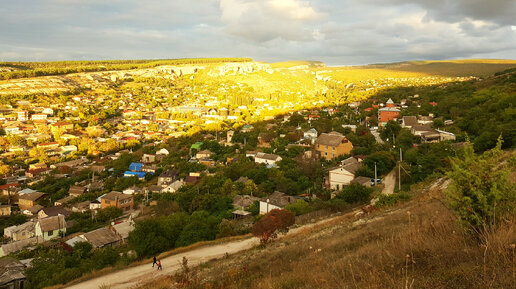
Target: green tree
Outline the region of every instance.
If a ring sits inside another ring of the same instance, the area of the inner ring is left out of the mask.
[[[480,155],[475,154],[471,143],[467,142],[464,149],[464,156],[460,158],[458,157],[452,159],[452,168],[448,175],[451,181],[446,193],[449,199],[452,208],[456,211],[461,222],[466,225],[468,229],[481,235],[483,231],[497,224],[506,214],[514,212],[516,208],[516,187],[508,183],[508,176],[514,169],[516,159],[512,154],[509,160],[503,160],[507,157],[501,149],[502,142],[500,137],[498,143],[495,148]]]

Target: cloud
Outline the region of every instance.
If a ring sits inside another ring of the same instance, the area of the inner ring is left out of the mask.
[[[257,60],[276,61],[299,59],[321,60],[331,65],[342,65],[422,59],[444,59],[477,57],[516,58],[515,0],[501,0],[304,0],[176,0],[172,1],[152,0],[114,0],[110,1],[92,0],[18,0],[4,2],[0,8],[0,60],[34,60],[150,58],[214,57],[250,57]]]
[[[290,41],[307,41],[314,40],[314,30],[307,26],[323,16],[311,6],[309,2],[297,0],[220,0],[221,20],[229,34],[248,40],[256,42],[264,42],[279,38]]]

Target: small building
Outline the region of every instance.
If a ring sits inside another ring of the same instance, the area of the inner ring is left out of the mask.
[[[143,180],[145,177],[146,173],[144,172],[137,172],[129,171],[125,171],[124,173],[124,177],[132,177],[134,176],[140,179],[141,180]]]
[[[315,143],[315,149],[320,157],[331,159],[344,155],[349,154],[353,148],[352,143],[343,135],[337,132],[332,132],[330,133],[324,133],[320,135]]]
[[[260,199],[256,197],[248,195],[236,195],[233,199],[233,207],[238,210],[243,210],[248,207],[252,205],[255,201],[259,201]]]
[[[178,191],[181,187],[185,185],[185,182],[182,180],[178,180],[169,185],[164,186],[162,190],[163,193],[174,193]]]
[[[143,154],[141,161],[142,161],[142,162],[147,164],[156,162],[156,155],[152,154]]]
[[[163,172],[158,178],[157,184],[159,185],[163,185],[172,183],[177,177],[178,175],[178,171],[176,170],[167,170]]]
[[[260,207],[259,212],[262,216],[262,214],[266,214],[272,210],[275,209],[281,209],[290,204],[296,203],[297,201],[296,197],[286,195],[286,194],[276,191],[268,197],[264,198],[260,200]]]
[[[313,144],[314,144],[317,139],[318,135],[318,133],[316,129],[315,128],[311,128],[303,133],[303,138],[310,141],[312,145]]]
[[[433,130],[430,126],[422,125],[415,125],[411,127],[411,132],[413,135],[420,136],[424,133],[433,131]]]
[[[134,162],[129,165],[129,171],[136,172],[140,172],[143,166],[143,164],[142,163],[138,163]]]
[[[329,177],[328,181],[329,189],[334,190],[340,190],[351,183],[355,178],[355,172],[360,166],[357,160],[353,162],[350,162],[338,168],[329,171]],[[357,159],[352,158],[355,160]]]
[[[11,214],[11,205],[0,205],[0,216],[10,216]]]
[[[51,217],[40,219],[36,222],[35,228],[35,232],[36,236],[39,240],[45,241],[60,237],[61,233],[63,236],[66,232],[66,225],[65,216],[61,215]]]
[[[263,153],[264,152],[258,152],[255,156],[255,163],[264,164],[274,166],[276,166],[276,163],[282,160],[282,159],[279,155]]]
[[[71,214],[72,213],[61,206],[52,206],[54,207],[42,208],[37,214],[39,219],[41,219],[55,216],[62,215],[66,217],[70,216]]]
[[[405,116],[402,118],[402,122],[401,124],[403,128],[407,128],[409,129],[413,127],[414,126],[419,125],[418,121],[416,117],[417,116]]]
[[[134,222],[131,220],[127,220],[129,221],[125,221],[112,225],[111,228],[122,242],[124,242],[128,239],[129,235],[129,233],[135,229]]]
[[[71,186],[68,191],[69,195],[75,198],[81,196],[86,193],[87,189],[85,187],[81,186]]]
[[[214,153],[208,150],[202,150],[197,153],[195,157],[197,158],[195,159],[199,159],[210,158]]]
[[[94,247],[97,248],[101,248],[109,246],[114,246],[118,244],[121,240],[117,235],[116,233],[111,230],[107,228],[102,228],[86,233],[80,237],[82,237]]]
[[[113,191],[109,193],[104,195],[105,196],[100,197],[101,201],[101,208],[103,209],[112,206],[114,206],[118,208],[122,208],[125,212],[132,209],[134,200],[132,195],[123,194],[123,193],[115,191]]]
[[[47,196],[47,194],[40,192],[33,192],[33,193],[21,195],[19,198],[19,206],[20,210],[23,210],[28,209],[32,207],[37,204],[36,202],[41,199],[42,199]]]
[[[22,289],[26,287],[25,282],[26,278],[25,273],[26,266],[18,260],[14,258],[8,257],[0,259],[0,288],[4,289]]]
[[[8,238],[14,241],[18,241],[27,239],[31,238],[35,236],[35,223],[32,221],[30,221],[16,226],[12,226],[4,228],[4,237]]]

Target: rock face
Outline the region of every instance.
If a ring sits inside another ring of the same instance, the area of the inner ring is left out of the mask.
[[[243,74],[252,73],[260,71],[264,71],[270,73],[274,72],[269,64],[256,62],[245,62],[243,63],[227,63],[217,67],[209,72],[208,75],[213,76],[221,76],[231,74]]]

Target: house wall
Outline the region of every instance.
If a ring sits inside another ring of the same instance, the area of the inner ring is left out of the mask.
[[[316,150],[319,154],[320,156],[328,159],[332,159],[339,156],[347,154],[349,154],[353,148],[352,142],[348,141],[347,142],[339,144],[339,146],[333,147],[335,146],[317,145],[316,146]]]
[[[330,187],[333,190],[341,190],[344,186],[349,185],[354,178],[354,174],[352,174],[346,171],[342,171],[334,172],[330,171],[329,175],[329,179]]]
[[[47,232],[44,232],[42,231],[39,223],[37,223],[36,226],[36,237],[41,238],[45,241],[46,241],[61,237],[60,236],[60,232],[64,233],[62,234],[66,233],[66,227],[60,229]]]
[[[266,164],[275,165],[276,163],[276,161],[272,160],[265,159],[259,158],[255,158],[255,163]]]
[[[34,207],[34,202],[31,200],[19,199],[19,206],[20,210],[24,210],[32,207],[33,205]]]
[[[279,207],[266,202],[260,201],[260,207],[259,214],[266,214],[272,210],[275,209],[282,209]]]
[[[379,121],[382,122],[388,122],[388,121],[396,119],[400,117],[400,113],[396,111],[381,111],[379,115]]]

